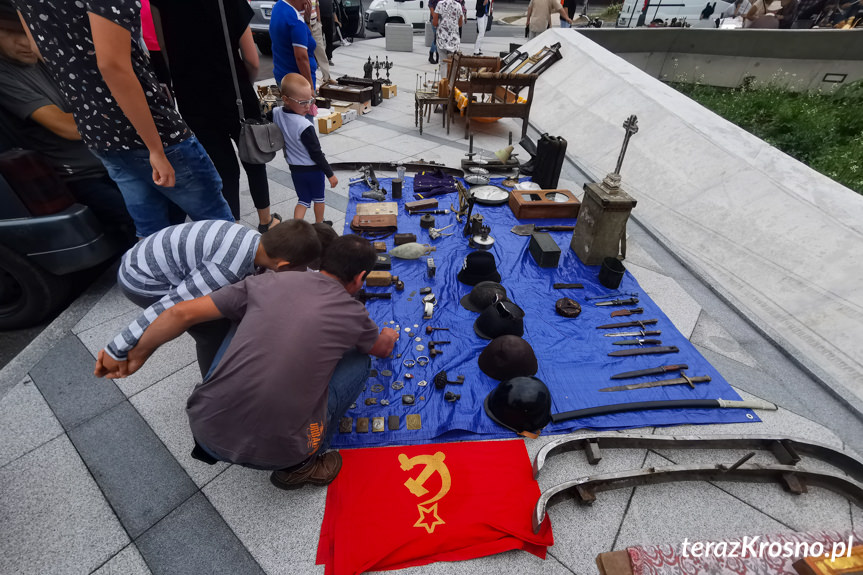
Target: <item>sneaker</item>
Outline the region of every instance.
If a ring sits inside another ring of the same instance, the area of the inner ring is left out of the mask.
[[[272,484],[280,489],[289,490],[298,488],[305,484],[320,485],[327,485],[333,481],[338,474],[342,465],[342,459],[337,451],[330,451],[317,457],[312,463],[297,471],[289,472],[279,470],[272,472],[270,479]]]

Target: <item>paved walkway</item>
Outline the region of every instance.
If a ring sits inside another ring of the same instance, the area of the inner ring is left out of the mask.
[[[190,458],[190,436],[184,409],[186,397],[199,378],[191,339],[185,335],[160,349],[137,375],[115,382],[93,378],[94,354],[138,312],[115,288],[110,273],[66,312],[16,361],[0,373],[0,574],[172,574],[323,573],[314,561],[326,490],[310,486],[288,493],[271,487],[266,473],[224,464],[209,466]],[[624,489],[600,494],[594,506],[580,507],[565,501],[550,510],[556,542],[545,562],[519,551],[456,564],[436,564],[405,571],[418,573],[595,573],[594,557],[599,553],[632,545],[799,530],[846,529],[863,526],[863,512],[838,495],[814,487],[805,496],[793,497],[776,485],[696,482]],[[643,288],[744,397],[761,397],[780,404],[783,409],[762,414],[763,423],[634,430],[646,434],[786,434],[863,451],[863,426],[836,399],[803,373],[636,224],[631,225],[627,265]],[[431,72],[419,35],[412,54],[384,52],[382,38],[338,50],[336,72],[358,75],[368,55],[393,58],[400,95],[322,139],[323,148],[332,161],[423,159],[456,164],[466,150],[459,121],[449,137],[435,116],[421,138],[413,125],[413,90],[417,73]],[[553,457],[539,481],[543,489],[578,476],[666,464],[734,462],[742,452],[672,452],[637,449],[608,453],[598,466],[590,466],[580,452]],[[277,159],[268,168],[275,211],[289,216],[295,199],[286,165]],[[339,173],[340,187],[329,195],[327,215],[340,230],[344,222],[348,173]],[[501,122],[480,127],[475,144],[492,151],[502,147],[511,125]],[[584,176],[568,165],[560,185],[580,191]],[[254,224],[252,200],[243,192],[245,223]],[[550,438],[526,441],[531,457]],[[485,52],[506,48],[503,39],[489,39]],[[385,516],[368,521],[386,537]]]

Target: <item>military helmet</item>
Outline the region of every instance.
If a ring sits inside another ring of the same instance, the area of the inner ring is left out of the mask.
[[[496,423],[519,434],[536,437],[539,433],[551,420],[551,396],[547,387],[540,379],[530,376],[523,376],[509,379],[502,382],[485,397],[484,406],[486,414]]]

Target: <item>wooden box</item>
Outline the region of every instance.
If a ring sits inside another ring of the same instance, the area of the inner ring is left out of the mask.
[[[342,126],[342,114],[337,112],[324,116],[317,117],[318,129],[319,133],[326,134],[330,133]]]
[[[434,209],[438,208],[438,200],[433,198],[418,200],[405,203],[405,208],[408,213],[412,213],[413,211]]]
[[[558,189],[556,190],[513,190],[509,197],[509,205],[517,219],[567,218],[576,218],[579,212],[580,202],[569,190]]]
[[[334,100],[353,102],[370,102],[372,99],[373,87],[350,86],[331,84],[320,86],[318,93],[320,96]]]
[[[382,95],[384,99],[394,98],[397,94],[397,87],[394,83],[389,85],[382,85]]]

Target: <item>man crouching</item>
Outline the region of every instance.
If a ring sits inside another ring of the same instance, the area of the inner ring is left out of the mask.
[[[376,252],[368,241],[354,234],[335,238],[322,257],[320,273],[285,272],[251,277],[201,298],[179,303],[159,316],[146,330],[137,345],[128,352],[128,374],[134,373],[158,347],[176,337],[192,325],[224,317],[238,323],[217,354],[209,373],[193,391],[186,405],[197,454],[258,469],[275,470],[270,479],[278,488],[291,489],[306,483],[324,485],[331,482],[342,467],[339,453],[326,451],[340,419],[362,391],[370,366],[369,354],[382,358],[390,355],[399,333],[387,327],[379,331],[362,303],[353,298],[376,261]]]

